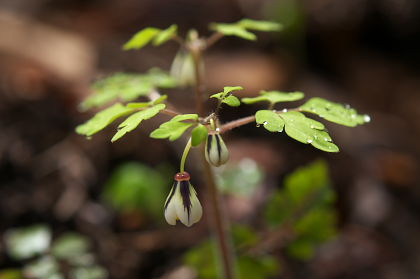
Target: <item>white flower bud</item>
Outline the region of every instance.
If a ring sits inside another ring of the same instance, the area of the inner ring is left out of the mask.
[[[217,134],[209,134],[207,139],[206,141],[206,145],[205,156],[207,161],[212,165],[217,167],[227,162],[229,158],[229,152],[220,134],[215,133]]]

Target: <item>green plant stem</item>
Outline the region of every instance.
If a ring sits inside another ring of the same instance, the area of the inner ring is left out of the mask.
[[[226,220],[224,219],[226,215],[223,211],[219,192],[215,180],[213,172],[211,167],[205,158],[205,147],[203,144],[200,149],[200,155],[204,171],[213,215],[213,230],[216,235],[219,251],[220,253],[224,279],[235,279],[234,271],[235,264],[234,255],[232,250],[232,246],[228,232],[228,225]],[[201,71],[200,68],[201,63],[202,49],[199,42],[189,47],[194,59],[194,63],[196,82],[195,86],[196,104],[196,109],[201,117],[203,114],[203,100]]]
[[[181,160],[180,167],[180,171],[182,174],[185,170],[185,165],[186,159],[190,150],[191,146],[191,138],[190,138],[187,143],[184,149],[183,154]]]

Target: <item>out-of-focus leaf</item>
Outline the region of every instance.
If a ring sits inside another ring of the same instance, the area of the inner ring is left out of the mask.
[[[257,40],[256,35],[246,30],[246,28],[235,23],[231,24],[221,23],[215,23],[211,24],[210,29],[221,33],[227,36],[234,36],[242,38],[248,40]]]
[[[282,25],[276,22],[269,21],[265,21],[249,19],[242,19],[237,23],[241,26],[247,29],[255,30],[260,31],[281,31],[282,29]]]
[[[89,240],[85,237],[79,234],[75,233],[68,233],[61,236],[53,242],[51,250],[52,254],[56,257],[60,259],[70,259],[81,256],[86,253],[87,253],[90,245]]]
[[[22,260],[27,259],[39,254],[46,252],[49,248],[51,240],[51,233],[47,226],[41,225],[35,225],[28,227],[22,228],[12,229],[6,232],[4,238],[6,245],[7,251],[10,255],[12,257],[17,260]]]
[[[280,268],[278,260],[273,257],[268,255],[256,257],[246,256],[240,256],[238,259],[238,265],[240,274],[239,277],[241,279],[263,279],[270,278],[273,276],[278,275]]]
[[[173,24],[175,25],[172,25],[166,29],[159,32],[156,36],[153,41],[154,46],[158,46],[166,42],[172,38],[173,38],[174,34],[175,36],[177,32],[177,25]]]
[[[285,123],[285,131],[287,135],[294,139],[298,141],[306,144],[310,144],[316,148],[328,152],[338,152],[339,148],[332,142],[331,138],[328,133],[324,130],[325,128],[323,124],[319,122],[312,119],[308,118],[303,114],[299,112],[293,111],[283,113],[279,114]]]
[[[344,106],[340,104],[336,103],[320,98],[316,97],[309,100],[303,105],[299,108],[304,111],[316,114],[322,118],[332,122],[346,126],[353,127],[370,122],[370,117],[367,115],[362,115],[358,114],[356,110],[348,106]]]
[[[134,111],[134,109],[126,107],[119,103],[117,103],[110,107],[103,110],[99,112],[92,118],[83,124],[76,127],[76,133],[89,137],[100,131],[109,125],[118,118],[128,114]]]
[[[152,39],[156,37],[156,36],[161,30],[157,28],[151,27],[147,27],[138,32],[128,41],[124,44],[123,49],[125,50],[136,49],[140,49],[149,43]]]
[[[105,269],[101,267],[96,265],[96,266],[85,267],[81,267],[75,268],[72,272],[73,278],[76,279],[103,279],[108,278],[108,274],[106,270]]]
[[[147,96],[154,90],[157,88],[173,88],[177,86],[177,81],[167,73],[154,67],[145,74],[119,73],[109,76],[94,83],[92,87],[94,93],[81,103],[80,109],[84,111],[94,107],[98,107],[103,106],[113,101],[117,100],[126,102],[128,101],[132,101],[142,96]]]
[[[253,194],[256,188],[261,182],[264,176],[263,170],[251,159],[247,158],[243,158],[238,164],[233,164],[227,165],[221,174],[217,177],[218,179],[220,189],[224,192],[234,195],[247,197]]]
[[[208,129],[203,125],[200,124],[192,130],[192,138],[191,140],[192,146],[197,146],[199,145],[206,140],[208,133]]]
[[[283,119],[277,113],[270,110],[260,110],[255,114],[256,118],[256,123],[259,125],[263,125],[264,128],[271,132],[282,132],[285,124]]]
[[[41,258],[40,258],[26,266],[25,267],[23,272],[25,276],[25,278],[32,278],[53,279],[64,279],[64,276],[59,273],[59,267],[58,263],[53,257],[49,256],[45,256]]]
[[[200,279],[216,279],[221,277],[221,271],[218,263],[217,252],[217,247],[215,242],[210,240],[202,243],[189,250],[184,256],[184,263],[189,266],[195,269]]]
[[[108,181],[106,182],[102,196],[105,201],[110,204],[117,210],[123,212],[135,209],[140,209],[153,216],[154,217],[161,219],[162,213],[162,207],[166,197],[167,185],[168,181],[161,175],[161,173],[145,165],[133,162],[120,165],[112,174]]]
[[[2,269],[4,270],[0,270],[0,279],[23,279],[23,277],[22,272],[18,269]]]
[[[232,227],[232,236],[234,244],[234,246],[240,248],[244,246],[250,246],[254,245],[258,242],[259,238],[257,234],[251,227],[244,225],[234,224]]]
[[[118,130],[111,140],[113,143],[122,137],[127,133],[132,131],[137,128],[138,125],[144,120],[146,120],[152,118],[157,115],[160,111],[164,109],[166,106],[165,104],[159,104],[141,111],[135,113],[130,116],[123,122],[118,126]]]
[[[281,225],[286,226],[290,226],[293,231],[294,237],[287,246],[287,250],[290,255],[301,260],[306,260],[313,256],[314,252],[319,245],[333,237],[336,232],[336,215],[333,205],[335,195],[330,185],[328,170],[325,161],[319,160],[305,167],[300,168],[286,177],[283,189],[275,192],[268,204],[265,211],[265,218],[268,224],[275,227]]]
[[[301,99],[304,97],[304,93],[300,92],[291,92],[269,91],[260,91],[260,96],[256,97],[248,98],[242,98],[242,102],[246,104],[253,104],[259,102],[268,102],[273,105],[280,102],[287,102],[296,101]]]
[[[149,136],[156,139],[163,139],[168,138],[171,142],[181,137],[184,132],[195,123],[187,123],[181,121],[188,120],[192,120],[196,121],[198,118],[198,114],[186,114],[180,115],[174,117],[169,121],[165,122],[160,125],[158,129],[154,130]]]

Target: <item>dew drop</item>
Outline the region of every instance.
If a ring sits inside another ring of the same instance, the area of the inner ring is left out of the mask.
[[[328,138],[324,137],[324,140],[328,142],[330,140]]]
[[[257,129],[259,126],[260,128],[260,124],[256,124]]]
[[[267,125],[268,123],[269,122],[265,121],[264,120],[263,125]]]
[[[316,127],[314,125],[310,125],[310,128],[313,129]]]
[[[282,111],[284,113],[288,111],[285,107]]]
[[[351,117],[353,119],[357,118],[356,117],[356,114],[352,114]]]
[[[216,132],[220,132],[220,128],[216,128]]]
[[[308,139],[307,141],[308,143],[312,143],[314,141],[312,139]]]
[[[371,121],[371,117],[368,115],[364,115],[364,121],[366,122],[370,122]]]

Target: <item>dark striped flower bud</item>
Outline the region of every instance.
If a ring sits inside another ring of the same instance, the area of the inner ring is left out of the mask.
[[[227,148],[220,134],[216,133],[214,134],[209,134],[207,138],[206,145],[205,156],[207,161],[214,166],[218,167],[219,166],[226,163],[228,161],[229,157],[229,153]]]
[[[177,173],[174,178],[175,179],[174,184],[169,194],[165,203],[164,209],[164,213],[166,221],[171,225],[175,225],[177,220],[179,220],[185,225],[189,227],[200,220],[202,216],[202,207],[197,197],[197,193],[189,181],[191,176],[186,172],[182,173]]]

